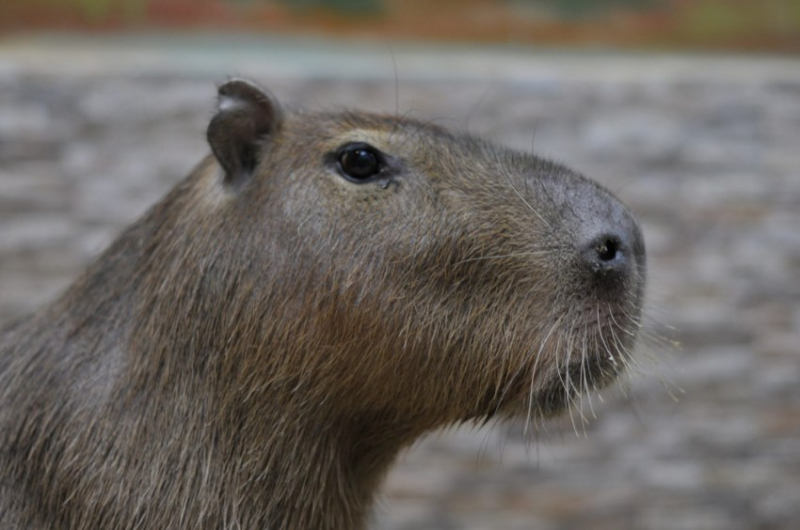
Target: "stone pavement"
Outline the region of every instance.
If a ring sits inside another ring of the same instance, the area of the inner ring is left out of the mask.
[[[796,527],[800,518],[800,61],[787,59],[574,54],[515,49],[387,47],[245,38],[182,39],[151,36],[119,40],[38,38],[0,41],[0,321],[29,311],[56,295],[118,232],[185,175],[207,150],[203,133],[213,105],[215,84],[231,73],[256,78],[287,101],[314,108],[349,106],[411,114],[564,162],[613,189],[641,218],[649,253],[649,321],[640,353],[647,367],[592,403],[596,419],[563,418],[526,441],[520,425],[451,430],[427,437],[407,453],[389,477],[372,526],[377,529],[779,529]]]

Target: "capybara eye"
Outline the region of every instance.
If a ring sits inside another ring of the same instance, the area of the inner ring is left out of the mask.
[[[358,144],[349,144],[339,151],[338,160],[339,165],[343,174],[353,180],[358,181],[364,181],[379,174],[383,168],[380,156],[375,149],[368,145],[360,143]]]

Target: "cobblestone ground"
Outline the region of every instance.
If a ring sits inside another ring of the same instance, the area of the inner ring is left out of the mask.
[[[389,477],[372,526],[377,529],[707,529],[796,528],[800,517],[800,61],[552,55],[411,50],[369,52],[275,43],[204,47],[201,43],[161,52],[159,46],[38,43],[0,44],[0,320],[27,312],[55,296],[117,232],[189,171],[207,150],[203,133],[213,105],[214,83],[235,72],[257,78],[286,100],[315,108],[348,105],[413,115],[475,132],[501,143],[563,161],[613,189],[640,216],[650,259],[650,322],[641,349],[648,368],[626,381],[626,392],[609,391],[592,403],[597,419],[553,422],[531,442],[516,425],[450,431],[427,437],[406,454]],[[662,337],[682,343],[680,349],[663,344]]]

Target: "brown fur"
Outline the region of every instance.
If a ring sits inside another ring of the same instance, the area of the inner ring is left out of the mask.
[[[214,157],[207,158],[176,188],[119,237],[59,300],[7,328],[0,340],[0,528],[84,529],[233,528],[351,529],[363,527],[374,494],[397,453],[427,431],[449,424],[522,414],[539,420],[563,409],[579,393],[611,381],[628,358],[641,306],[643,264],[608,296],[598,294],[576,261],[576,239],[587,219],[611,216],[611,194],[564,167],[411,120],[357,113],[319,114],[280,111],[241,133],[259,138],[246,153],[258,157],[252,177],[228,178]],[[402,161],[402,173],[381,183],[352,184],[337,174],[325,157],[346,140],[364,140]],[[241,137],[225,138],[225,121],[210,139],[218,157],[234,156]]]

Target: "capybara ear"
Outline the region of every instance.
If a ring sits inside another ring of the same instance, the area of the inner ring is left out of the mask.
[[[260,152],[266,140],[279,129],[282,119],[281,106],[271,94],[252,83],[241,79],[233,79],[220,86],[218,90],[218,99],[217,112],[209,124],[207,131],[207,140],[215,156],[225,172],[225,183],[237,185],[249,177],[259,162]]]

